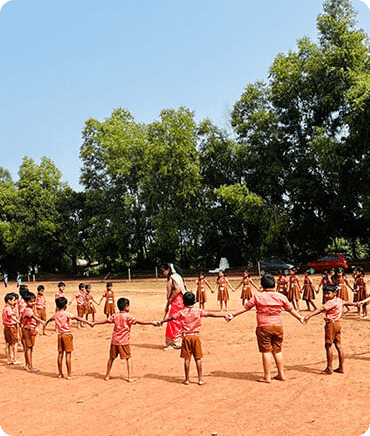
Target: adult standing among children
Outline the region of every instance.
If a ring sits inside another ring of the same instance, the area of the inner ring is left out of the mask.
[[[183,299],[183,294],[186,292],[185,285],[183,278],[180,274],[178,268],[171,263],[163,265],[162,270],[164,275],[167,279],[166,292],[167,290],[167,300],[163,320],[167,317],[173,317],[178,312],[184,308]],[[169,321],[166,328],[165,339],[166,346],[163,350],[168,350],[181,348],[181,329],[182,331],[181,322],[177,320]]]

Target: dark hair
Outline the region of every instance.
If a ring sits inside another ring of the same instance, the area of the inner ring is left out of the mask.
[[[78,290],[83,289],[85,288],[85,284],[83,283],[79,283],[78,288],[80,289]]]
[[[13,294],[15,299],[18,300],[19,298],[19,294],[15,293],[16,292],[11,292],[11,294]]]
[[[311,271],[310,270],[306,270],[305,272],[307,275],[311,275]]]
[[[174,269],[176,273],[183,277],[183,273],[182,269],[175,264],[170,262],[169,262],[167,263],[162,264],[161,268],[165,270],[169,270],[169,273],[167,277],[167,280],[169,280],[171,275],[175,273],[172,270]]]
[[[113,286],[112,282],[107,282],[106,285],[106,287],[112,287]]]
[[[265,289],[271,289],[275,288],[275,279],[273,275],[269,274],[264,274],[261,279],[261,286]]]
[[[185,306],[191,306],[195,304],[195,295],[191,292],[185,292],[183,296],[183,302]]]
[[[24,300],[26,296],[29,292],[28,288],[26,287],[19,287],[19,293]]]
[[[87,289],[91,288],[91,284],[85,284],[85,289]]]
[[[60,282],[56,285],[59,287],[65,286],[65,283],[61,281],[62,282]]]
[[[365,272],[363,268],[362,267],[358,267],[357,269],[357,273],[358,272],[362,275],[364,276],[365,274]]]
[[[58,309],[62,309],[68,304],[68,300],[64,297],[58,297],[55,301],[56,306]]]
[[[35,294],[31,292],[27,292],[27,294],[23,296],[23,298],[25,302],[29,302],[31,300],[36,298],[36,295]]]
[[[11,300],[15,299],[15,295],[12,291],[11,293],[7,293],[4,298],[5,303],[6,303]]]
[[[121,311],[123,310],[130,305],[130,303],[128,299],[122,297],[118,299],[117,304],[118,309]]]
[[[323,292],[326,293],[332,292],[336,293],[337,292],[337,288],[336,285],[332,284],[328,284],[323,287]]]
[[[37,287],[37,291],[44,290],[45,290],[45,289],[44,285],[40,285]]]

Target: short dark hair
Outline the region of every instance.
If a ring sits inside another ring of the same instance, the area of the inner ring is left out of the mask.
[[[56,306],[58,309],[62,309],[68,304],[68,300],[64,297],[58,297],[55,301]]]
[[[273,275],[269,274],[264,274],[261,279],[261,286],[265,289],[271,289],[275,288],[275,279]]]
[[[332,284],[328,284],[323,287],[323,292],[326,293],[332,292],[336,293],[337,292],[337,288],[336,285]]]
[[[35,294],[31,292],[26,292],[28,293],[24,295],[23,298],[25,302],[27,302],[31,300],[36,298],[36,295]]]
[[[37,287],[37,291],[44,290],[45,290],[45,289],[44,285],[40,285]]]
[[[118,299],[117,304],[118,309],[121,311],[123,310],[131,304],[127,298],[122,297]]]
[[[185,306],[191,306],[195,304],[195,295],[191,292],[186,292],[183,296],[183,302]]]
[[[85,284],[83,283],[79,283],[78,288],[80,289],[78,290],[83,289],[85,288]]]
[[[57,285],[58,287],[65,286],[65,283],[61,281],[61,283],[60,281]]]
[[[113,286],[112,282],[107,282],[106,285],[106,287],[112,287]]]
[[[6,303],[11,300],[15,299],[15,295],[12,291],[11,293],[7,293],[4,298],[5,303]]]

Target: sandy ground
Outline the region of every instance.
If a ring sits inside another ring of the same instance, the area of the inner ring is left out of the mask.
[[[183,386],[183,363],[178,351],[163,351],[165,327],[132,326],[131,345],[135,383],[126,383],[126,364],[118,359],[114,363],[110,381],[103,381],[111,336],[112,325],[105,325],[80,329],[73,327],[75,350],[72,355],[72,369],[77,378],[70,381],[56,378],[56,334],[52,323],[47,327],[48,336],[38,336],[34,350],[34,364],[41,372],[32,374],[25,371],[22,366],[8,366],[5,362],[3,334],[0,341],[1,359],[0,369],[1,389],[0,425],[3,431],[10,436],[78,435],[83,436],[94,434],[100,436],[169,435],[268,436],[363,435],[369,427],[370,361],[369,321],[360,319],[354,309],[342,317],[343,345],[346,353],[345,374],[324,375],[321,371],[325,366],[325,352],[323,340],[323,318],[320,314],[304,326],[287,313],[283,314],[285,336],[283,349],[287,380],[283,382],[275,381],[268,385],[255,381],[262,375],[262,365],[255,338],[255,312],[246,313],[227,324],[223,319],[203,318],[201,334],[204,355],[203,364],[204,379],[208,382],[203,386],[197,386],[195,366],[192,361],[191,372],[192,384]],[[131,313],[141,320],[156,320],[161,318],[165,304],[165,280],[147,280],[114,282],[115,297],[126,296],[131,300]],[[45,282],[49,316],[54,312],[54,293],[57,287],[55,282]],[[104,283],[91,281],[93,294],[98,300],[105,287]],[[240,308],[240,290],[231,294],[230,309]],[[216,295],[208,293],[207,310],[218,310]],[[71,297],[77,289],[78,281],[67,282],[66,296]],[[103,306],[97,306],[97,319],[104,319]],[[239,278],[231,278],[234,287],[239,283]],[[10,283],[8,290],[16,290],[15,283]],[[40,283],[30,283],[31,291]],[[319,276],[314,276],[314,282],[318,284]],[[1,288],[1,300],[6,292]],[[315,302],[321,303],[321,293]],[[71,312],[77,311],[73,304]],[[306,305],[301,301],[301,310]],[[214,277],[208,279],[214,284]]]

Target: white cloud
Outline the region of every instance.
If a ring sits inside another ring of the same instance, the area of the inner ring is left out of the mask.
[[[0,0],[0,12],[1,10],[3,5],[9,1],[12,1],[10,0]]]
[[[362,2],[366,4],[369,8],[370,10],[370,0],[361,0]]]

